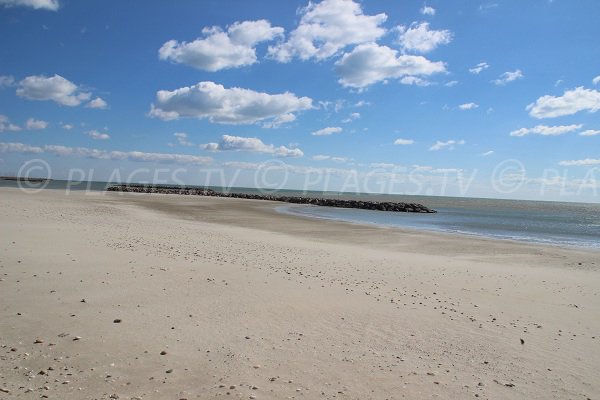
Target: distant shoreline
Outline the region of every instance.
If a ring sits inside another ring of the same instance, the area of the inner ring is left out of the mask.
[[[0,176],[0,180],[13,181],[19,181],[28,182],[41,183],[51,181],[53,180],[49,178],[36,178],[26,177],[6,176]]]

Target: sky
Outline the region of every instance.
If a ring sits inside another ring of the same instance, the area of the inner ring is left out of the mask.
[[[600,32],[598,0],[466,0],[444,1],[381,0],[263,1],[219,0],[192,1],[0,0],[0,175],[46,175],[56,179],[145,182],[227,186],[596,202],[600,200]]]

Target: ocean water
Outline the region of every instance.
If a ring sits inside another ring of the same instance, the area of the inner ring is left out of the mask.
[[[407,201],[421,203],[439,212],[435,214],[400,213],[336,208],[301,205],[287,205],[278,207],[278,211],[301,216],[384,226],[454,233],[553,245],[592,248],[600,249],[600,204],[510,200],[417,196],[402,196],[382,196],[378,199],[368,196],[371,200],[390,201]]]
[[[244,193],[269,193],[293,196],[304,196],[375,201],[388,201],[420,203],[439,212],[434,214],[400,213],[303,205],[293,205],[284,203],[276,209],[281,212],[307,217],[344,221],[363,224],[374,224],[383,226],[455,233],[554,245],[593,248],[600,249],[600,204],[490,199],[428,196],[416,196],[319,192],[288,190],[269,191],[246,188],[228,188],[229,192]],[[84,182],[78,183],[56,180],[47,183],[46,189],[103,191],[111,184],[106,182]],[[17,187],[17,182],[0,180],[0,186]],[[39,184],[26,184],[31,189],[40,188]],[[211,187],[216,191],[223,188]]]

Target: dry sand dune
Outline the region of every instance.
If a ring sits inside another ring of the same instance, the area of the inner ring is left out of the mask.
[[[600,254],[595,252],[363,226],[306,219],[277,213],[273,203],[234,199],[112,193],[70,193],[47,190],[34,195],[3,187],[0,193],[0,399],[137,399],[255,398],[260,399],[449,399],[596,399],[600,397]]]

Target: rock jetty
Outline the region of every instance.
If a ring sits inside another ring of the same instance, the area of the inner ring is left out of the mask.
[[[320,206],[374,210],[397,212],[435,213],[436,211],[418,203],[388,202],[381,202],[308,197],[300,196],[287,196],[264,194],[232,193],[225,193],[206,188],[177,186],[167,186],[139,185],[124,184],[120,185],[112,185],[105,190],[109,191],[141,193],[175,194],[186,195],[194,195],[216,197],[223,197],[247,199],[277,201],[298,204],[307,204]]]

